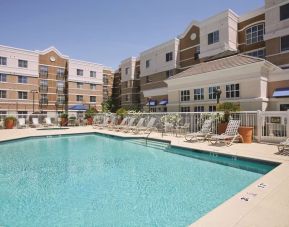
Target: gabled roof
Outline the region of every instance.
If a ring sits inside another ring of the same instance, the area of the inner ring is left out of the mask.
[[[197,64],[186,70],[169,78],[168,80],[169,80],[186,77],[199,74],[226,69],[255,63],[262,62],[268,62],[263,59],[249,56],[247,55],[238,54],[232,56],[215,60],[201,63]]]
[[[185,30],[185,31],[177,37],[180,39],[184,38],[193,26],[195,26],[199,27],[199,22],[195,20],[193,20]]]
[[[70,57],[66,55],[64,55],[57,49],[53,46],[50,46],[52,47],[48,47],[47,49],[41,51],[37,50],[36,52],[43,55],[44,54],[46,54],[52,51],[53,51],[59,55],[60,57],[68,59]]]

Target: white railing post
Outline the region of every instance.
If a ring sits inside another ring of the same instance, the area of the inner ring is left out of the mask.
[[[258,110],[257,113],[257,126],[256,124],[257,130],[257,142],[260,142],[261,141],[262,131],[262,111]]]

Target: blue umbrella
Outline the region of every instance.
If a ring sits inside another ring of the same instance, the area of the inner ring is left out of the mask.
[[[69,107],[69,110],[80,111],[85,111],[89,108],[88,107],[82,104],[77,104],[79,105],[76,105]]]

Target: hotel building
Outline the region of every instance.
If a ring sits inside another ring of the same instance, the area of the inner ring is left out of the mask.
[[[221,102],[229,101],[239,103],[241,110],[286,110],[289,106],[289,72],[285,69],[289,69],[289,0],[266,0],[264,7],[240,16],[231,10],[227,10],[202,21],[194,21],[185,29],[184,33],[173,39],[157,46],[141,52],[139,56],[140,62],[140,93],[131,93],[136,97],[140,96],[141,109],[153,111],[216,111],[216,97],[214,92],[217,87],[222,91]],[[121,76],[125,75],[121,70]]]
[[[112,95],[113,75],[113,70],[100,64],[93,63],[79,60],[71,59],[67,56],[60,53],[56,48],[52,47],[42,51],[32,51],[4,46],[0,46],[0,114],[30,114],[33,112],[40,112],[54,115],[59,112],[68,111],[71,106],[81,104],[87,107],[93,107],[100,111],[102,102]]]

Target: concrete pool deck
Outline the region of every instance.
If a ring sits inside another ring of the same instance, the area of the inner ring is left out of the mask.
[[[278,155],[274,153],[278,151],[276,145],[260,144],[256,143],[250,144],[235,144],[230,147],[222,146],[215,146],[206,142],[202,143],[193,143],[185,142],[183,137],[177,137],[170,135],[163,136],[159,133],[151,133],[150,138],[170,141],[173,146],[177,146],[226,154],[281,163],[279,166],[253,183],[237,194],[195,222],[191,226],[213,227],[214,226],[219,227],[236,226],[241,227],[253,226],[258,227],[271,226],[269,227],[289,226],[289,156]],[[22,129],[0,130],[0,141],[4,141],[28,137],[73,134],[80,133],[90,133],[95,132],[124,137],[145,137],[142,135],[137,135],[106,130],[94,129],[90,126],[85,127],[74,127],[64,130],[38,130],[34,128]]]

